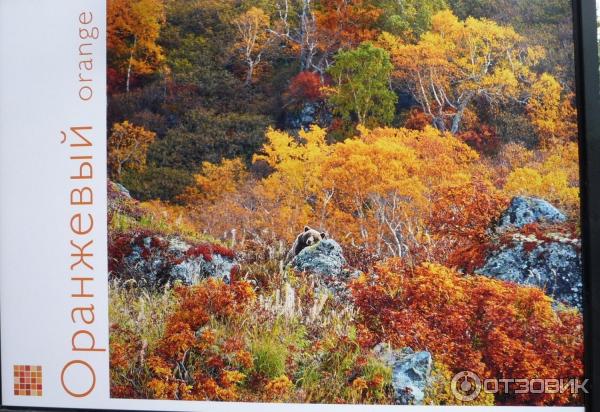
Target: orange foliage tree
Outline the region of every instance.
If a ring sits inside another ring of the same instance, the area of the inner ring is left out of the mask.
[[[125,75],[125,88],[128,93],[130,89],[131,78],[134,73],[141,74],[148,74],[154,72],[160,65],[164,59],[163,50],[157,42],[161,26],[165,19],[165,6],[163,0],[109,0],[107,6],[107,26],[108,56],[112,61],[111,66],[119,68]]]
[[[146,165],[146,158],[148,149],[150,145],[156,138],[156,134],[141,127],[136,126],[126,121],[114,124],[108,139],[108,165],[111,178],[118,180],[120,179],[123,169],[136,170],[143,170]]]
[[[366,41],[374,39],[379,33],[376,24],[383,11],[373,5],[367,0],[321,0],[315,13],[318,38],[318,46],[322,52],[325,66],[337,51],[351,49]]]
[[[270,31],[289,46],[294,53],[298,55],[301,71],[315,71],[322,75],[331,64],[333,55],[340,50],[346,50],[354,47],[364,41],[373,39],[378,33],[375,25],[382,11],[365,0],[322,0],[318,1],[310,0],[275,0],[276,17]]]

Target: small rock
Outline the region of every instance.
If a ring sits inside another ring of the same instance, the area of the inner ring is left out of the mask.
[[[113,182],[117,190],[124,196],[131,199],[131,195],[129,191],[126,187],[119,183],[115,182]]]
[[[519,228],[531,223],[538,223],[542,222],[551,223],[561,223],[566,221],[566,216],[556,208],[548,202],[542,199],[530,197],[524,197],[520,196],[512,199],[510,205],[500,218],[499,223],[497,227],[502,229],[512,226]]]
[[[433,361],[431,353],[425,351],[415,352],[410,348],[404,348],[400,350],[394,350],[387,344],[380,343],[373,349],[377,356],[386,364],[392,368],[392,385],[394,389],[394,399],[396,404],[401,405],[419,405],[423,404],[426,389],[430,379]]]
[[[341,274],[342,270],[346,263],[341,246],[334,239],[325,239],[313,245],[305,248],[293,259],[291,263],[292,267],[300,271],[309,272],[325,275],[337,276]]]

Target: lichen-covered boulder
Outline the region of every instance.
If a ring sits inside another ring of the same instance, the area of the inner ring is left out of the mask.
[[[513,198],[509,206],[500,218],[497,227],[499,229],[514,227],[520,228],[528,224],[535,223],[561,223],[567,220],[566,216],[560,211],[547,201],[538,198],[517,196]]]
[[[291,266],[297,270],[305,272],[309,272],[328,276],[337,276],[341,274],[346,263],[341,246],[334,239],[325,239],[313,245],[305,248],[291,261]]]
[[[432,367],[433,361],[431,353],[424,351],[415,352],[410,348],[404,348],[400,350],[393,350],[388,345],[380,343],[373,349],[376,355],[387,365],[392,369],[392,386],[394,390],[394,399],[396,404],[401,405],[419,405],[423,404],[426,389],[430,381]]]
[[[237,264],[234,252],[222,246],[207,243],[201,244],[191,244],[177,237],[166,237],[146,232],[122,233],[110,239],[109,244],[109,267],[111,278],[124,280],[133,279],[143,286],[155,287],[170,283],[180,282],[187,285],[196,284],[203,279],[210,277],[219,278],[229,282],[233,273],[237,270]]]
[[[544,290],[547,295],[560,302],[570,306],[581,308],[583,287],[582,281],[581,243],[573,224],[568,223],[565,215],[545,200],[525,197],[515,197],[508,208],[502,215],[494,231],[493,241],[488,245],[488,252],[482,265],[474,270],[475,273],[524,285],[536,286]]]
[[[557,233],[548,233],[543,236],[524,233],[513,233],[504,244],[489,254],[483,266],[475,270],[475,273],[520,284],[536,286],[544,290],[547,295],[567,305],[581,308],[583,287],[582,280],[582,265],[579,239],[566,237]]]
[[[309,130],[314,124],[324,128],[328,127],[332,121],[332,117],[331,112],[326,105],[314,102],[306,102],[297,111],[288,113],[286,121],[287,129],[296,130]]]

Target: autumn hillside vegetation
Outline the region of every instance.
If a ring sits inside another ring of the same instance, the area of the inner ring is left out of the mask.
[[[121,398],[272,402],[461,405],[449,386],[454,373],[470,369],[482,378],[583,378],[583,337],[579,298],[561,299],[552,288],[562,281],[561,288],[576,296],[581,281],[579,162],[572,56],[570,2],[561,0],[407,0],[402,2],[387,0],[108,0],[108,118],[110,318],[111,396]],[[326,234],[320,244],[333,246],[344,255],[335,273],[301,270],[285,257],[306,225]],[[469,405],[581,405],[582,397],[568,393],[515,393],[512,387],[494,394],[482,394]],[[399,386],[398,366],[382,355],[383,347],[394,353],[425,355],[432,361],[421,394],[409,393]],[[537,205],[524,223],[502,222],[513,205]]]

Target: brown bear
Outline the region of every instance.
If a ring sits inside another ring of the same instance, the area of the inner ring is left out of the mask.
[[[305,248],[309,246],[313,245],[326,238],[327,234],[324,232],[320,232],[306,225],[303,232],[298,235],[294,243],[289,251],[286,256],[285,263],[289,263]]]

